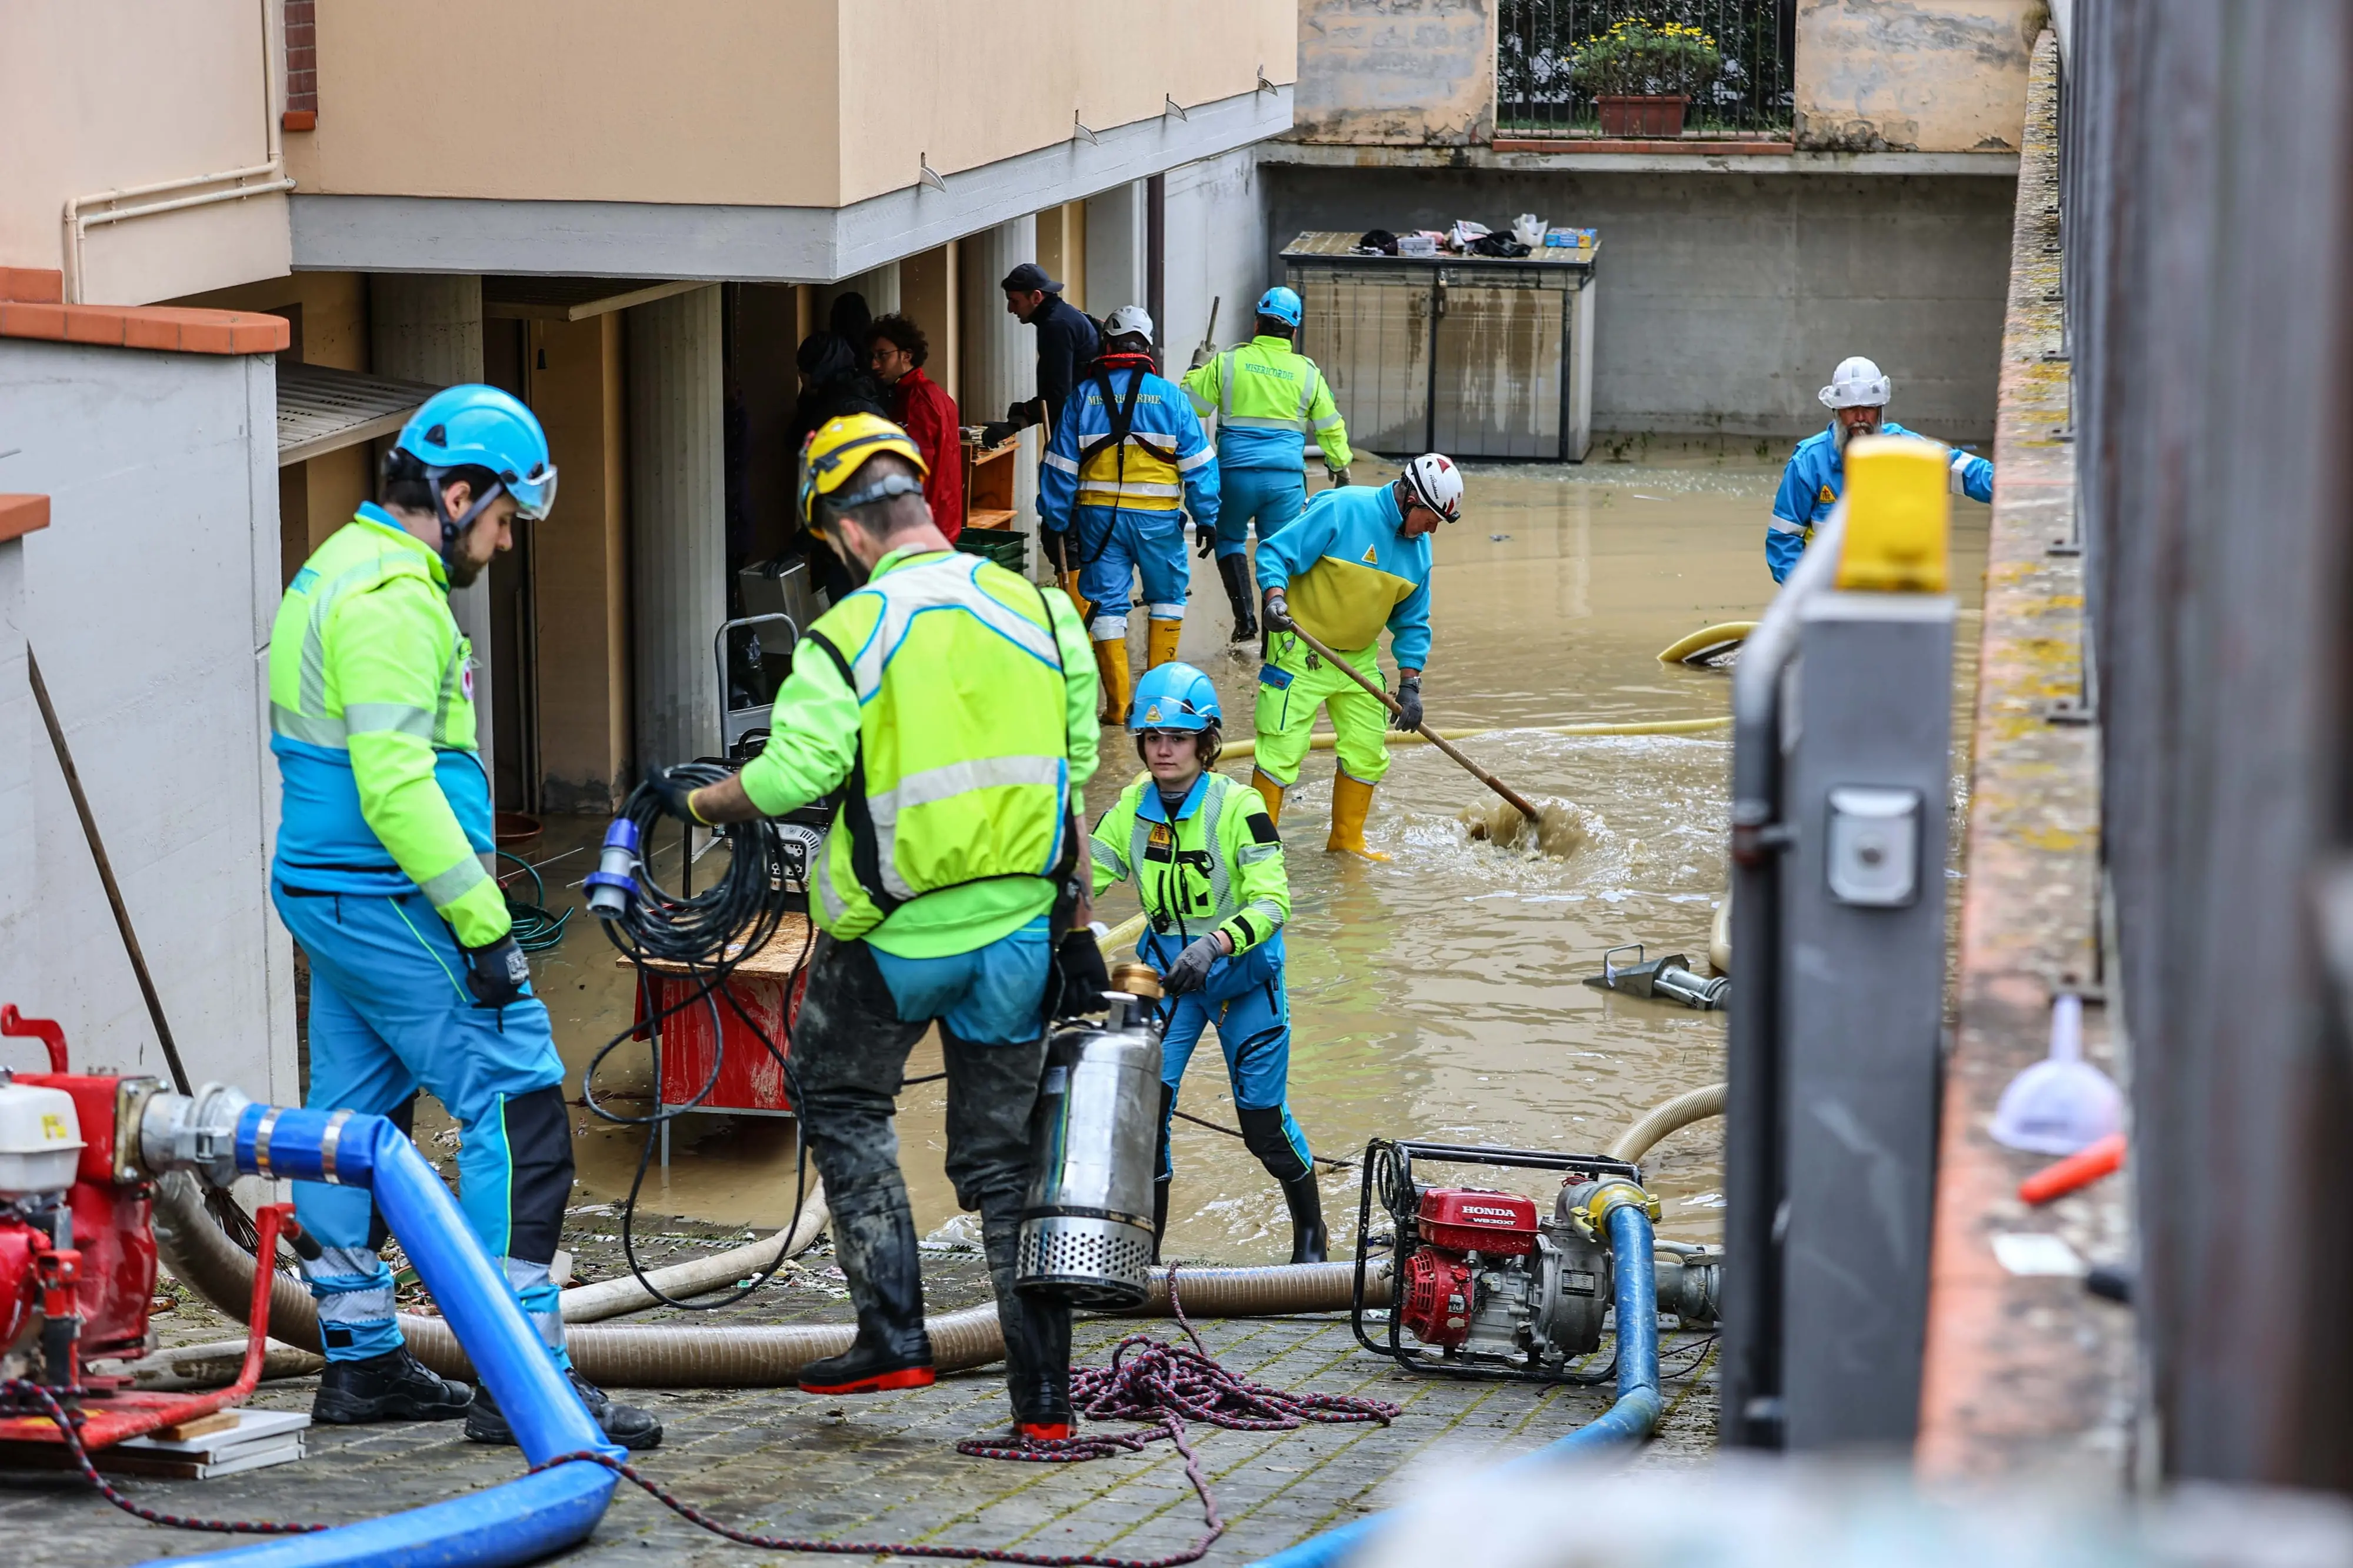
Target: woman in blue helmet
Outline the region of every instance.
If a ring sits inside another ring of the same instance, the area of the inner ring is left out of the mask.
[[[1210,680],[1194,666],[1171,662],[1152,669],[1137,684],[1129,724],[1148,774],[1129,786],[1096,826],[1092,839],[1094,891],[1134,878],[1148,923],[1136,952],[1165,977],[1163,1085],[1155,1220],[1155,1237],[1165,1231],[1172,1176],[1169,1132],[1178,1086],[1205,1027],[1216,1026],[1245,1142],[1280,1184],[1293,1225],[1293,1263],[1324,1260],[1325,1233],[1308,1142],[1287,1107],[1289,1031],[1282,930],[1291,908],[1280,837],[1256,791],[1209,771],[1221,747],[1221,710]]]

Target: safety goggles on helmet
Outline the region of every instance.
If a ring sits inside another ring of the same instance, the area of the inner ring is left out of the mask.
[[[1215,689],[1206,674],[1190,665],[1174,661],[1153,668],[1137,682],[1128,721],[1129,729],[1140,736],[1155,731],[1192,733],[1221,724],[1222,717]]]
[[[886,451],[908,460],[926,479],[930,469],[914,441],[902,428],[875,415],[857,414],[829,419],[810,437],[803,455],[803,474],[798,498],[801,521],[813,528],[820,527],[817,503],[821,497],[836,510],[845,510],[899,494],[922,492],[922,481],[904,475],[892,475],[853,492],[839,493],[869,459]]]

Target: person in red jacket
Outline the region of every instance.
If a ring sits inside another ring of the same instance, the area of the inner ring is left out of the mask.
[[[904,315],[892,312],[873,321],[867,332],[870,368],[883,385],[888,416],[909,434],[922,453],[928,470],[923,493],[938,529],[953,542],[962,529],[965,513],[963,462],[958,408],[953,397],[921,369],[928,356],[928,340],[920,326]]]

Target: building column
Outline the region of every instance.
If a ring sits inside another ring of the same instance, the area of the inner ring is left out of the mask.
[[[543,811],[606,813],[618,806],[631,768],[624,382],[621,316],[609,312],[580,321],[528,321],[522,358],[528,401],[546,428],[561,480],[558,504],[546,522],[535,526],[532,595],[536,680],[532,700],[537,714],[524,732],[537,734],[538,799]]]
[[[627,319],[631,565],[637,763],[640,778],[650,769],[714,753],[719,747],[719,700],[712,640],[726,614],[723,409],[723,360],[721,289],[713,285],[628,310]]]
[[[372,277],[368,292],[370,363],[375,374],[448,386],[483,379],[483,311],[480,277],[470,275],[378,274]],[[487,776],[495,780],[492,665],[497,654],[491,626],[488,569],[472,584],[450,593],[451,610],[472,648],[477,671],[474,690],[480,756]],[[375,476],[369,475],[367,491],[374,494]]]
[[[1100,318],[1124,304],[1145,302],[1148,285],[1145,259],[1147,237],[1145,183],[1137,180],[1086,199],[1085,233],[1086,299],[1092,313]]]
[[[966,423],[985,424],[1001,419],[1010,405],[1037,395],[1035,332],[1006,310],[1001,280],[1019,262],[1036,259],[1037,221],[1033,214],[982,230],[959,242],[962,344],[960,410]],[[1016,526],[1034,539],[1036,533],[1037,471],[1042,454],[1041,432],[1035,426],[1022,431],[1016,464]],[[1039,553],[1032,549],[1032,570],[1042,577],[1047,570]]]

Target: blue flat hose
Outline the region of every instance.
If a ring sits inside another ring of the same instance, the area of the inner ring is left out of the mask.
[[[535,1466],[558,1454],[594,1449],[619,1458],[626,1452],[607,1441],[560,1371],[468,1226],[451,1194],[406,1136],[379,1116],[353,1116],[255,1106],[246,1111],[237,1132],[237,1165],[249,1173],[263,1173],[259,1133],[268,1121],[267,1174],[372,1187],[377,1206],[507,1417],[526,1461]],[[237,1563],[243,1568],[490,1568],[534,1561],[584,1540],[600,1521],[617,1477],[601,1466],[578,1461],[521,1478],[483,1491],[384,1518],[200,1556],[156,1560],[142,1568],[195,1563]],[[334,1143],[331,1173],[324,1146]]]
[[[1662,1413],[1652,1226],[1646,1213],[1630,1203],[1613,1209],[1608,1218],[1614,1260],[1618,1376],[1618,1398],[1611,1407],[1595,1421],[1499,1468],[1499,1474],[1524,1472],[1646,1441],[1654,1432]],[[1314,1537],[1252,1564],[1250,1568],[1332,1568],[1356,1556],[1375,1536],[1392,1527],[1402,1510],[1393,1510],[1370,1515]]]

